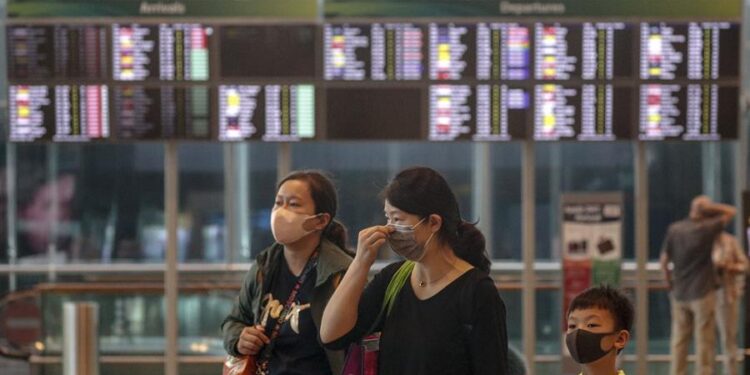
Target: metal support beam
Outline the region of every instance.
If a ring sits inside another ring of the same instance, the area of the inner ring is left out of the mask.
[[[55,282],[57,278],[55,268],[58,262],[58,251],[57,247],[58,241],[60,235],[58,221],[60,205],[60,199],[57,187],[58,175],[59,171],[58,148],[57,144],[52,143],[46,146],[47,152],[47,183],[53,185],[50,194],[50,206],[49,215],[47,219],[50,227],[50,239],[47,250],[48,262],[48,282]]]
[[[236,226],[238,231],[237,235],[239,240],[239,259],[235,259],[234,261],[248,262],[251,258],[251,250],[252,227],[250,224],[251,209],[250,204],[251,191],[250,186],[250,174],[249,145],[248,143],[237,144],[234,150],[235,165],[237,169],[234,173],[234,179],[236,182],[235,209],[237,223]]]
[[[644,142],[635,142],[634,162],[635,170],[635,234],[636,238],[635,245],[636,269],[636,294],[635,298],[636,310],[635,334],[636,338],[636,374],[647,374],[648,365],[647,361],[648,349],[648,279],[647,266],[649,254],[649,184],[648,180],[647,147]]]
[[[702,193],[707,195],[716,201],[721,202],[727,202],[729,197],[722,196],[722,155],[721,151],[722,145],[718,143],[710,142],[712,143],[704,143],[700,145],[701,149],[702,167]]]
[[[292,146],[288,143],[280,143],[278,147],[277,162],[277,181],[279,181],[289,174],[292,170]]]
[[[225,256],[225,260],[228,264],[237,260],[236,252],[239,247],[239,233],[237,219],[237,211],[235,203],[236,199],[236,185],[235,181],[237,160],[234,157],[235,142],[224,145],[223,151],[224,155],[224,208],[226,220],[225,221],[225,231],[226,229],[224,250]]]
[[[523,145],[522,176],[522,201],[523,239],[522,243],[523,249],[523,270],[522,277],[523,283],[522,296],[523,316],[528,318],[523,320],[522,332],[523,348],[528,367],[527,374],[535,374],[536,332],[536,309],[535,302],[536,290],[535,273],[534,269],[535,253],[535,158],[534,142],[526,141]]]
[[[165,375],[178,375],[178,340],[179,334],[178,329],[179,325],[178,318],[178,270],[177,266],[178,258],[178,240],[177,235],[178,225],[179,179],[178,169],[179,165],[177,143],[170,141],[165,146],[164,174],[165,178],[165,211],[167,238],[165,260],[165,296],[164,300],[166,313],[164,318],[165,330],[164,334],[166,343],[165,348]]]
[[[249,260],[251,256],[250,240],[251,236],[251,228],[249,222],[250,213],[249,200],[250,195],[249,182],[249,176],[248,143],[232,143],[225,146],[224,152],[225,158],[225,195],[224,199],[226,220],[226,236],[225,251],[227,263],[242,262]]]
[[[17,220],[16,216],[17,212],[16,177],[16,145],[12,143],[6,143],[6,174],[5,178],[6,188],[6,211],[8,261],[12,269],[17,263],[18,254],[17,237]],[[9,272],[9,291],[13,292],[17,290],[17,277],[15,272]]]
[[[478,225],[485,237],[486,243],[486,247],[491,258],[493,258],[494,253],[493,238],[493,205],[492,182],[493,178],[492,169],[490,144],[485,142],[474,144],[474,161],[472,164],[472,213],[473,217],[464,219],[471,221],[479,220]]]

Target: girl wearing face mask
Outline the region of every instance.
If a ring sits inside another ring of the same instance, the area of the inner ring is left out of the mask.
[[[222,324],[226,352],[234,356],[254,356],[262,374],[280,375],[285,374],[325,375],[340,374],[344,358],[343,351],[325,350],[319,342],[319,328],[324,308],[351,262],[351,257],[345,249],[346,231],[342,224],[334,220],[337,209],[336,189],[328,178],[316,171],[292,172],[279,183],[271,217],[271,227],[276,243],[261,252],[245,278],[238,299],[232,311]]]
[[[383,191],[384,208],[387,224],[364,229],[359,233],[356,257],[325,310],[321,328],[321,338],[328,348],[343,348],[372,331],[380,332],[378,367],[380,374],[397,375],[474,374],[507,374],[508,351],[505,307],[489,274],[490,262],[486,256],[484,237],[474,225],[461,220],[457,200],[444,178],[434,170],[427,168],[412,168],[400,172]],[[413,265],[405,283],[396,296],[389,314],[378,317],[389,282],[406,262],[402,261],[387,266],[367,285],[368,273],[382,247],[389,247]]]

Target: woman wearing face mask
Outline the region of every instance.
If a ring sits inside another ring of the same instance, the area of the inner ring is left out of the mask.
[[[355,259],[325,310],[321,328],[321,339],[329,348],[343,348],[372,331],[380,331],[378,369],[380,374],[397,375],[474,374],[507,374],[508,349],[504,306],[493,281],[488,275],[490,263],[486,255],[484,237],[474,225],[461,220],[457,200],[444,178],[434,170],[427,168],[410,168],[399,173],[382,192],[387,225],[364,229],[359,234]],[[398,262],[385,267],[366,287],[368,273],[380,249],[386,245],[413,265],[405,283],[396,296],[388,315],[379,315],[390,280],[406,263]]]
[[[319,329],[323,311],[352,259],[345,250],[346,232],[342,224],[334,220],[337,209],[336,191],[331,181],[318,171],[293,172],[279,183],[271,217],[271,227],[276,243],[261,252],[245,278],[238,299],[231,313],[222,324],[226,352],[234,356],[254,356],[262,374],[286,374],[327,375],[340,373],[344,357],[343,351],[324,350],[319,341]]]

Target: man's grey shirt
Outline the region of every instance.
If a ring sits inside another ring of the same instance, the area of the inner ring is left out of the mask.
[[[718,287],[716,272],[711,257],[714,242],[725,226],[722,218],[714,218],[693,220],[689,218],[674,223],[670,226],[661,251],[666,253],[674,266],[672,274],[673,287],[672,292],[675,299],[679,301],[691,301],[705,297],[710,292]]]

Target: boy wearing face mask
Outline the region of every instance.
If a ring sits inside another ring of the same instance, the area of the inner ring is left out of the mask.
[[[630,338],[630,331],[633,323],[634,309],[629,299],[618,290],[607,286],[599,286],[587,290],[579,295],[572,301],[568,311],[568,327],[566,337],[566,345],[571,356],[576,362],[582,365],[582,375],[625,375],[623,371],[617,371],[616,364],[618,354],[623,350]]]

